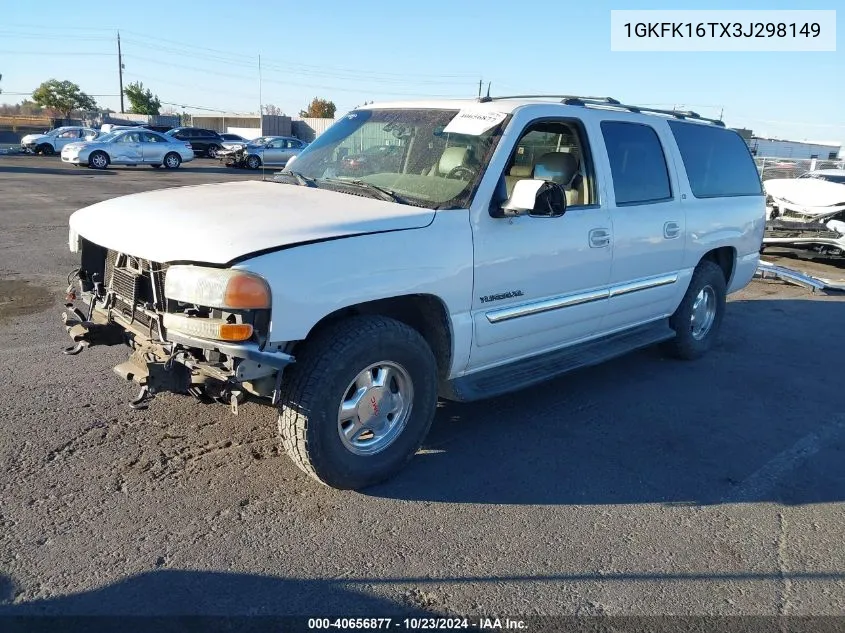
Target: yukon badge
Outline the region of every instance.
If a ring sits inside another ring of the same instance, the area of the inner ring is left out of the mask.
[[[514,290],[503,293],[484,296],[480,297],[479,299],[481,303],[486,303],[511,298],[524,296],[523,290]]]

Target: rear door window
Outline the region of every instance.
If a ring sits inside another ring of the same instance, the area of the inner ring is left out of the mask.
[[[664,201],[672,198],[668,169],[662,146],[655,130],[650,125],[616,121],[602,121],[601,128],[610,163],[616,201],[617,205],[641,204]]]
[[[668,121],[669,125],[678,146],[690,184],[691,191],[696,198],[762,195],[762,187],[759,173],[746,143],[736,132],[722,127],[676,121]]]

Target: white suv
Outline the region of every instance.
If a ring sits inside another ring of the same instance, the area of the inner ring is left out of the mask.
[[[760,179],[747,146],[738,134],[694,113],[648,110],[605,99],[561,96],[373,104],[350,112],[314,141],[272,182],[248,181],[160,190],[105,201],[75,212],[70,220],[70,247],[80,254],[79,283],[69,288],[69,299],[84,298],[85,313],[70,302],[64,320],[75,345],[65,351],[74,355],[89,345],[127,343],[133,350],[129,360],[114,370],[144,386],[132,406],[143,406],[155,392],[171,391],[220,400],[236,408],[247,394],[277,406],[279,432],[289,455],[304,471],[331,487],[358,489],[393,476],[419,449],[432,423],[438,397],[465,401],[506,393],[644,346],[661,342],[673,356],[694,360],[713,346],[725,312],[726,295],[747,286],[757,268],[764,230],[765,201]],[[399,146],[382,160],[351,167],[349,156],[377,146]]]

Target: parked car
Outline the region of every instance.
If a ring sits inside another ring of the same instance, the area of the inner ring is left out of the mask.
[[[52,155],[61,151],[66,144],[83,140],[93,140],[99,135],[98,131],[87,127],[71,126],[65,126],[40,134],[30,134],[23,137],[20,143],[22,150],[44,155]]]
[[[178,168],[182,163],[193,160],[194,154],[190,144],[150,130],[117,130],[89,142],[68,144],[63,149],[61,155],[62,161],[81,166],[87,166],[97,169],[104,169],[111,165],[131,165],[146,164],[156,168],[163,166],[168,169]]]
[[[505,98],[372,104],[345,115],[297,156],[293,165],[267,182],[245,181],[165,189],[115,198],[78,210],[70,218],[69,245],[80,258],[75,291],[88,307],[64,314],[74,355],[91,346],[130,344],[133,353],[115,372],[142,385],[134,407],[143,407],[158,392],[187,393],[228,403],[235,414],[246,395],[272,405],[286,452],[302,470],[327,486],[360,489],[395,475],[422,445],[434,417],[438,397],[464,402],[512,392],[566,372],[656,343],[680,359],[698,359],[716,344],[726,310],[726,296],[747,286],[757,270],[765,220],[765,201],[760,178],[745,141],[719,121],[592,98]],[[356,177],[338,176],[341,151],[387,135],[398,140],[406,155],[394,171]],[[521,147],[552,146],[526,163]]]
[[[222,139],[226,142],[233,142],[248,143],[249,139],[237,134],[229,133],[221,133],[220,135]]]
[[[215,131],[203,128],[189,127],[179,127],[168,131],[165,134],[176,139],[190,143],[195,154],[211,158],[215,158],[224,141],[221,135]]]
[[[263,166],[285,166],[291,158],[295,156],[308,146],[308,143],[292,137],[280,136],[268,136],[255,139],[245,144],[233,142],[225,144],[223,149],[218,155],[227,165],[237,167],[245,167],[255,170]]]
[[[363,175],[376,173],[381,171],[390,172],[396,172],[402,159],[403,147],[399,145],[377,145],[368,148],[359,153],[345,156],[341,160],[341,168],[345,174],[356,175]]]

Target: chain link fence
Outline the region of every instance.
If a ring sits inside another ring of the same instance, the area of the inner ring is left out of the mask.
[[[754,160],[763,181],[776,178],[795,178],[809,171],[825,169],[845,169],[845,159],[828,160],[824,159],[802,159],[767,157],[755,157]]]

